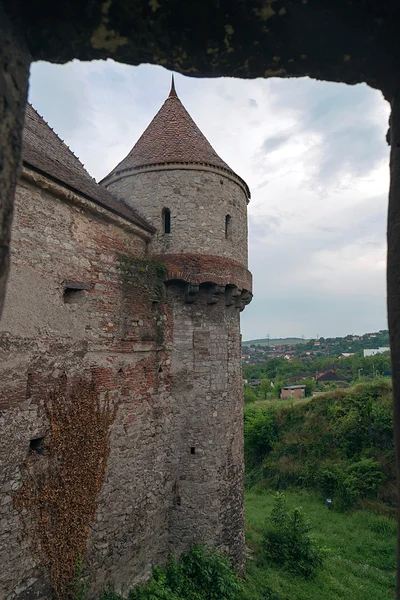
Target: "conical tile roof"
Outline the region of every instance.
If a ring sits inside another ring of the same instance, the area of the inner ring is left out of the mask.
[[[174,163],[189,164],[198,164],[211,166],[221,169],[239,179],[248,191],[247,184],[238,176],[232,170],[218,155],[191,117],[176,94],[173,77],[169,96],[130,152],[101,182],[105,184],[113,176],[127,170],[134,170],[150,166]]]

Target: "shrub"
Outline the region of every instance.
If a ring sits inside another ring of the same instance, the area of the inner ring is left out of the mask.
[[[107,584],[107,585],[103,590],[100,596],[100,600],[123,600],[122,596],[116,592],[113,585],[111,584]]]
[[[255,402],[259,399],[256,393],[251,387],[245,386],[244,389],[244,403],[246,404],[250,404]]]
[[[368,498],[373,498],[377,496],[378,488],[386,481],[386,477],[382,470],[381,466],[376,460],[364,457],[361,460],[349,465],[339,462],[327,461],[322,464],[317,477],[317,483],[324,495],[336,498],[335,506],[340,509],[346,509],[352,507],[357,500]]]
[[[250,461],[253,465],[261,462],[264,457],[269,453],[274,444],[278,439],[276,418],[272,411],[259,413],[246,418],[244,429],[245,431],[245,453],[246,459]]]
[[[381,484],[385,482],[385,476],[379,463],[371,458],[364,458],[359,461],[349,466],[347,470],[343,483],[343,486],[348,496],[353,502],[359,498],[372,497],[376,496],[378,488]]]
[[[314,577],[318,568],[322,566],[323,560],[323,551],[318,546],[310,534],[310,527],[301,508],[296,508],[290,511],[287,510],[283,494],[277,493],[274,499],[274,506],[264,528],[262,540],[262,556],[264,560],[274,562],[306,578]]]
[[[194,546],[190,551],[182,555],[178,562],[172,556],[165,568],[153,568],[153,576],[146,585],[137,587],[129,593],[129,600],[239,600],[242,586],[238,577],[231,567],[229,559],[218,551],[204,546]],[[116,594],[112,586],[107,586],[99,600],[120,600],[120,596]]]

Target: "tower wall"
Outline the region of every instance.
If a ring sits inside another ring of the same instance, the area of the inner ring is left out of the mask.
[[[183,165],[169,168],[164,165],[162,169],[132,173],[126,172],[111,180],[106,186],[110,191],[141,211],[144,216],[157,228],[151,247],[154,254],[192,254],[213,255],[231,259],[247,267],[248,252],[247,247],[247,196],[242,185],[221,171],[214,170],[210,167],[206,170],[197,169],[192,164],[189,169]],[[171,211],[171,233],[164,235],[162,214],[165,207]],[[225,235],[225,218],[230,215],[228,236]]]
[[[175,431],[176,475],[170,528],[171,546],[177,551],[185,550],[193,543],[204,542],[225,550],[233,559],[236,566],[242,568],[244,557],[243,466],[243,392],[241,360],[239,310],[233,305],[226,306],[224,294],[214,305],[207,304],[208,294],[206,286],[201,286],[193,304],[184,303],[184,291],[182,285],[169,286],[168,294],[172,305],[174,328],[172,341],[171,390],[175,407]]]

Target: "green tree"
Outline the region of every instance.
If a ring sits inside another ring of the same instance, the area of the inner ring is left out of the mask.
[[[269,380],[269,379],[264,378],[260,380],[260,387],[259,385],[260,394],[263,399],[267,399],[268,395],[272,390],[271,384]]]
[[[253,403],[257,401],[258,397],[253,388],[250,387],[245,385],[244,388],[244,400],[245,404]]]

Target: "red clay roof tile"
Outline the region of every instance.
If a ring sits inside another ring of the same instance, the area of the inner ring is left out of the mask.
[[[248,191],[247,186],[217,154],[191,117],[178,97],[172,80],[171,90],[168,97],[147,128],[127,156],[100,182],[105,184],[110,177],[123,171],[154,165],[173,163],[198,164],[213,166],[228,172],[241,180]]]

